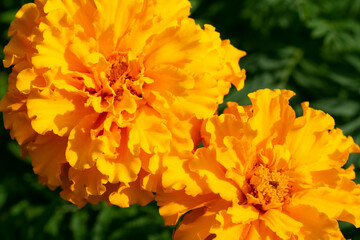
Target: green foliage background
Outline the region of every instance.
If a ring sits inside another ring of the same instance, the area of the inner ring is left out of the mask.
[[[337,126],[343,130],[346,135],[351,135],[360,145],[360,0],[323,1],[316,0],[192,0],[192,16],[200,24],[210,24],[216,27],[223,39],[228,38],[237,48],[247,51],[247,56],[240,61],[241,66],[247,70],[247,77],[245,88],[239,92],[232,90],[225,100],[238,102],[243,105],[249,104],[247,94],[261,88],[284,88],[294,90],[297,94],[291,102],[297,112],[301,114],[300,103],[304,101],[310,101],[310,106],[326,111],[335,118]],[[171,239],[172,227],[165,227],[154,203],[146,207],[135,206],[124,209],[104,204],[88,205],[81,209],[61,199],[58,191],[52,191],[37,182],[37,177],[33,174],[30,159],[19,159],[19,149],[16,143],[10,139],[8,132],[0,122],[0,152],[1,156],[0,179],[0,239],[73,239],[77,240],[88,239],[96,240],[105,239],[137,239],[162,240]],[[7,29],[17,10],[27,1],[23,0],[0,0],[0,49],[8,43]],[[340,222],[340,226],[346,238],[360,239],[360,229],[355,229],[351,224]],[[10,70],[0,67],[0,98],[6,93],[7,77]],[[347,166],[352,163],[356,166],[357,177],[355,181],[360,183],[360,155],[350,156]],[[219,112],[223,111],[225,104],[219,106]],[[2,50],[0,54],[1,60],[3,56]]]

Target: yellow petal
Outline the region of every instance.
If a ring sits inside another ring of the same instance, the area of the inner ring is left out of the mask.
[[[228,114],[223,114],[219,116],[213,116],[203,123],[202,134],[204,138],[206,144],[212,144],[219,147],[224,147],[224,138],[227,136],[232,136],[240,138],[244,135],[244,124],[240,120],[236,119],[234,115]]]
[[[60,136],[62,136],[69,133],[74,126],[86,115],[92,111],[84,107],[85,99],[80,96],[75,96],[63,91],[51,91],[45,90],[41,92],[37,91],[32,91],[27,102],[28,115],[32,120],[32,125],[35,131],[41,134],[51,131]]]
[[[214,223],[216,214],[214,212],[206,211],[206,208],[200,208],[194,210],[187,214],[185,216],[176,230],[173,237],[174,240],[199,240],[206,239],[211,234],[209,231],[213,223]]]
[[[157,108],[170,108],[175,100],[180,97],[184,97],[188,94],[186,90],[193,88],[194,84],[194,79],[190,76],[184,71],[175,67],[171,66],[162,66],[153,70],[147,70],[144,75],[149,78],[155,81],[151,84],[146,85],[144,90],[146,95],[147,91],[155,95],[154,90],[157,94],[155,96],[155,102],[152,102],[151,105],[161,105]],[[157,98],[160,98],[157,102]]]
[[[247,233],[246,232],[249,227],[249,225],[245,223],[244,224],[234,223],[230,221],[232,221],[232,216],[225,211],[227,210],[223,210],[216,214],[216,219],[219,224],[218,224],[214,226],[210,229],[210,232],[216,235],[216,239],[222,240],[233,239],[241,239],[241,235],[242,236]]]
[[[180,26],[169,28],[159,34],[154,36],[144,49],[145,57],[144,62],[145,68],[153,68],[162,65],[173,65],[179,67],[183,67],[185,63],[189,62],[198,57],[204,59],[203,55],[206,51],[206,45],[199,42],[202,37],[203,32],[199,26],[196,26],[194,20],[190,19],[187,19],[180,22]]]
[[[188,118],[179,117],[169,111],[164,117],[167,121],[167,126],[172,135],[171,144],[174,149],[179,152],[188,152],[193,150],[199,143],[201,141],[200,136],[201,120],[199,120],[194,117],[190,119]]]
[[[209,192],[208,188],[204,182],[200,180],[198,176],[190,171],[188,164],[188,158],[191,158],[191,156],[187,156],[176,153],[176,151],[172,151],[171,153],[166,155],[162,157],[163,165],[166,169],[162,174],[162,183],[163,187],[167,189],[170,188],[176,190],[180,190],[185,189],[186,194],[193,196],[200,194],[205,194]]]
[[[91,1],[82,1],[62,0],[55,0],[51,1],[47,1],[44,7],[44,13],[48,13],[58,10],[56,9],[61,9],[65,11],[68,16],[73,18],[74,22],[82,27],[83,31],[84,31],[90,36],[95,36],[93,22],[94,17],[96,9],[95,4]],[[82,11],[82,9],[86,9],[86,11]]]
[[[320,188],[314,189],[301,192],[294,194],[292,202],[295,206],[300,205],[305,205],[310,206],[316,208],[319,212],[324,213],[330,218],[334,219],[347,221],[353,224],[358,227],[360,226],[360,213],[359,209],[360,199],[360,194],[353,190],[352,191],[346,190],[322,187]],[[355,183],[352,183],[353,187],[355,187]]]
[[[229,40],[223,40],[221,46],[224,53],[225,65],[221,68],[221,72],[218,74],[223,77],[218,79],[223,79],[223,78],[227,81],[231,82],[236,88],[238,91],[242,89],[244,85],[244,81],[246,77],[245,71],[244,69],[240,69],[240,67],[238,63],[241,57],[245,56],[246,54],[245,52],[237,49],[233,46],[231,45]]]
[[[39,175],[43,179],[43,183],[48,185],[53,188],[58,187],[61,183],[60,177],[62,166],[66,163],[65,152],[67,141],[66,137],[59,137],[53,134],[44,135],[38,135],[35,141],[29,144],[27,148],[34,168],[34,172]]]
[[[259,215],[259,210],[258,210],[254,207],[251,205],[238,205],[236,204],[229,208],[228,207],[227,213],[231,215],[232,222],[235,223],[242,223],[240,224],[248,223],[257,219],[258,219]]]
[[[97,170],[96,166],[92,166],[94,167],[88,169],[82,170],[77,170],[74,168],[70,167],[68,175],[69,179],[72,183],[71,187],[70,187],[74,194],[82,196],[87,199],[90,195],[99,195],[103,194],[106,190],[105,184],[107,183],[107,176],[103,175]]]
[[[31,44],[30,40],[33,29],[36,27],[38,18],[40,17],[39,11],[34,3],[29,3],[22,6],[20,10],[16,13],[15,18],[11,23],[8,34],[9,36],[13,36],[5,47],[4,50],[5,58],[3,61],[4,65],[6,68],[16,64],[22,59],[26,58],[26,56],[30,56],[34,51]]]
[[[199,174],[199,176],[205,179],[209,187],[213,192],[218,194],[224,199],[230,201],[236,200],[241,194],[238,189],[233,182],[225,178],[225,170],[222,166],[217,163],[216,158],[216,153],[214,149],[200,148],[196,152],[195,157],[189,164],[191,170]]]
[[[121,129],[121,142],[119,147],[116,151],[116,158],[111,157],[103,156],[105,157],[98,158],[96,163],[99,170],[102,174],[109,176],[109,182],[114,183],[122,182],[126,183],[133,182],[138,178],[138,174],[141,168],[141,161],[138,156],[133,155],[128,148],[128,129]]]
[[[253,106],[249,105],[244,107],[243,106],[239,106],[238,103],[234,102],[227,102],[227,108],[225,108],[223,114],[228,113],[234,115],[235,117],[243,122],[247,122],[250,116],[251,118],[253,114],[251,107]]]
[[[204,206],[218,197],[216,195],[212,194],[199,195],[194,197],[188,195],[183,191],[161,192],[156,192],[155,199],[157,203],[160,208],[159,211],[160,215],[164,218],[165,225],[175,225],[179,219],[182,215],[190,210],[203,207]]]
[[[318,212],[315,208],[303,205],[288,207],[285,210],[289,216],[303,224],[303,226],[298,234],[295,234],[301,239],[307,240],[316,239],[343,239],[341,232],[340,232],[338,224],[336,220],[330,219],[324,214]]]
[[[18,63],[28,55],[30,55],[35,52],[31,45],[31,43],[28,39],[21,35],[17,35],[13,37],[12,37],[9,42],[4,48],[5,59],[3,61],[4,67],[9,67]]]
[[[112,52],[115,48],[119,39],[130,29],[136,20],[136,15],[140,13],[142,9],[140,6],[142,5],[142,1],[139,0],[131,1],[122,0],[114,2],[110,2],[105,0],[94,0],[99,16],[95,20],[94,24],[99,45],[100,49],[99,50],[105,57],[109,57]]]
[[[146,153],[163,152],[168,151],[170,142],[171,135],[165,124],[165,120],[161,119],[157,112],[149,107],[145,106],[139,109],[139,113],[129,134],[129,140],[128,145],[130,150],[132,154],[139,154],[140,149],[144,150]]]
[[[329,142],[329,138],[323,137],[321,138],[322,135],[327,134],[328,130],[334,128],[334,122],[333,118],[324,112],[308,108],[308,103],[303,103],[302,105],[304,114],[302,117],[296,118],[293,129],[287,134],[285,146],[288,148],[292,155],[292,160],[290,164],[290,168],[295,168],[301,165],[303,166],[309,163],[317,163],[325,153],[324,151],[329,150],[324,146]]]
[[[70,165],[76,169],[81,170],[91,168],[99,158],[103,158],[105,146],[104,140],[99,138],[95,138],[91,133],[92,129],[93,129],[98,118],[98,114],[93,114],[85,117],[74,127],[70,133],[68,145],[66,151],[66,158]]]
[[[219,92],[216,86],[216,79],[208,74],[197,74],[192,77],[195,79],[195,83],[194,88],[187,90],[187,94],[184,98],[179,101],[175,102],[173,106],[173,110],[186,116],[186,113],[191,116],[195,116],[200,119],[208,118],[213,115],[216,111],[218,104],[216,98],[219,97]]]
[[[120,49],[126,49],[130,46],[135,55],[139,55],[143,50],[146,45],[146,43],[149,39],[155,33],[160,33],[170,26],[176,25],[179,20],[189,16],[190,12],[190,2],[186,0],[160,0],[156,2],[150,1],[143,1],[142,6],[138,9],[142,8],[140,13],[136,15],[136,24],[132,25],[125,37],[121,39],[119,45],[118,43]]]
[[[128,207],[131,205],[135,204],[139,204],[143,206],[147,204],[153,200],[154,198],[153,194],[140,188],[139,183],[138,181],[129,184],[121,183],[117,191],[114,192],[110,194],[109,199],[110,203],[114,205],[116,205],[120,207]]]
[[[251,101],[252,101],[253,115],[249,122],[252,129],[257,131],[257,135],[254,140],[254,145],[262,144],[269,139],[278,138],[277,143],[281,143],[285,141],[286,134],[292,126],[295,119],[295,113],[293,109],[289,106],[289,99],[295,94],[289,90],[277,90],[272,91],[268,89],[262,89],[248,95]]]
[[[290,238],[292,234],[296,235],[300,230],[300,229],[303,225],[302,223],[298,221],[286,214],[276,209],[270,209],[262,215],[260,216],[260,220],[263,220],[265,225],[271,229],[278,236],[282,239],[286,240]]]
[[[12,138],[12,139],[16,139],[19,144],[20,145],[25,144],[31,140],[37,135],[35,131],[33,129],[31,125],[30,120],[27,116],[25,112],[3,112],[3,117],[5,128],[10,129],[10,134]]]

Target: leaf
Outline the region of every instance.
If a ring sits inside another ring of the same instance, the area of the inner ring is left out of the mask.
[[[72,215],[70,221],[70,229],[72,230],[73,234],[73,239],[76,240],[80,240],[85,239],[87,238],[88,228],[87,230],[89,216],[88,212],[85,210],[76,210]]]
[[[338,127],[342,129],[345,135],[348,135],[354,132],[359,129],[360,129],[360,117],[357,118],[352,120]]]
[[[354,54],[348,54],[344,57],[346,61],[350,64],[359,72],[360,72],[360,57],[359,57]]]
[[[325,99],[320,99],[311,103],[311,107],[322,110],[325,112],[335,116],[352,117],[356,116],[360,111],[360,102],[356,101],[343,99],[333,98],[323,98]]]
[[[358,77],[356,78],[349,77],[345,75],[341,75],[333,72],[329,72],[328,75],[331,80],[346,88],[351,91],[355,92],[360,93],[360,81]]]
[[[7,192],[6,188],[2,185],[0,185],[0,211],[5,204],[7,199]]]
[[[0,12],[0,23],[10,24],[10,23],[15,17],[15,15],[17,11],[17,9],[13,9],[11,10]]]
[[[59,233],[60,228],[61,224],[62,221],[65,216],[66,212],[65,209],[61,208],[58,208],[52,215],[48,220],[44,227],[44,231],[54,237],[58,235]]]
[[[7,81],[8,76],[6,72],[4,71],[0,71],[0,99],[2,99],[7,91]]]

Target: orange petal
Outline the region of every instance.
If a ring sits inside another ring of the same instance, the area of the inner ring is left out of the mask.
[[[210,189],[215,193],[220,195],[223,199],[230,201],[236,200],[241,194],[238,189],[233,182],[225,178],[225,169],[221,165],[217,163],[216,156],[216,152],[214,149],[200,148],[195,152],[195,157],[189,164],[191,170],[199,174],[200,178],[201,177],[205,179]]]
[[[244,224],[234,223],[232,221],[232,215],[228,214],[226,210],[223,210],[218,213],[217,212],[216,218],[217,224],[213,226],[210,230],[210,232],[216,235],[216,239],[226,240],[229,239],[241,239],[241,235],[242,237],[247,231],[249,229],[250,225],[245,223]]]
[[[107,183],[107,176],[101,174],[95,166],[89,169],[81,170],[77,170],[74,168],[70,167],[68,175],[70,181],[72,181],[70,188],[72,190],[73,194],[81,196],[87,199],[91,195],[102,195],[106,190],[105,184]]]
[[[212,234],[209,231],[213,223],[214,223],[216,214],[214,212],[206,211],[206,208],[198,208],[185,215],[184,219],[180,223],[174,234],[173,239],[176,240],[197,240],[208,239],[207,237]]]
[[[260,220],[264,221],[264,224],[272,230],[278,236],[282,239],[287,240],[291,237],[292,234],[296,235],[300,230],[303,225],[302,223],[298,221],[286,214],[276,209],[270,209],[260,216]]]
[[[183,156],[175,151],[171,152],[171,154],[167,154],[162,157],[163,165],[166,169],[162,174],[162,183],[163,187],[167,189],[170,188],[174,190],[180,190],[185,189],[186,194],[193,196],[200,194],[204,194],[209,193],[209,189],[203,180],[200,180],[198,176],[192,172],[190,170],[188,166],[188,160],[192,158],[192,156],[186,156],[184,153]]]
[[[125,33],[131,29],[132,25],[135,23],[137,14],[141,13],[142,7],[142,1],[138,0],[132,1],[128,1],[122,0],[114,2],[110,2],[105,0],[94,0],[98,14],[98,15],[94,22],[96,37],[98,41],[99,45],[99,50],[106,58],[110,56],[112,52],[116,47],[117,41],[123,37]]]
[[[129,140],[128,145],[130,150],[132,154],[139,154],[140,149],[143,149],[145,152],[150,154],[156,152],[166,152],[169,148],[170,141],[171,135],[165,124],[165,121],[160,117],[156,111],[149,107],[145,106],[139,109],[139,114],[136,119],[133,126],[130,131],[129,136]]]
[[[140,188],[139,181],[135,181],[137,182],[129,183],[130,184],[121,183],[117,191],[110,194],[109,199],[110,203],[114,205],[116,205],[120,207],[128,207],[133,204],[139,204],[143,206],[147,204],[152,201],[154,197],[152,193],[147,191]]]
[[[34,172],[44,179],[43,183],[48,185],[53,188],[61,185],[61,181],[60,177],[61,171],[62,166],[66,163],[65,152],[67,142],[67,138],[63,137],[59,137],[53,134],[42,136],[44,135],[38,135],[35,141],[29,144],[27,148],[34,168]]]
[[[202,136],[206,136],[204,140],[206,144],[212,144],[219,147],[224,147],[224,138],[227,136],[234,136],[241,139],[242,135],[244,135],[244,124],[240,120],[236,119],[234,115],[228,114],[223,114],[219,116],[213,116],[203,123]]]
[[[64,91],[49,91],[48,89],[41,92],[37,91],[33,91],[29,96],[27,103],[28,114],[31,119],[34,130],[41,134],[51,131],[60,136],[68,134],[78,123],[84,116],[91,112],[91,110],[84,107],[85,99],[79,96],[74,96],[74,95]]]
[[[76,169],[80,170],[87,169],[93,166],[98,158],[103,158],[105,146],[104,139],[96,138],[91,134],[92,128],[94,127],[95,123],[98,118],[98,114],[93,114],[85,117],[77,124],[70,133],[69,137],[69,141],[66,152],[66,158],[70,165]]]
[[[197,118],[202,119],[207,118],[213,115],[216,111],[218,104],[217,100],[215,99],[219,97],[219,92],[216,86],[216,79],[208,74],[197,74],[193,76],[195,80],[195,84],[194,88],[187,90],[187,95],[180,101],[174,103],[173,110],[186,116],[186,113],[191,116],[195,115]]]
[[[302,239],[307,240],[316,239],[343,239],[341,232],[340,232],[338,224],[336,220],[330,219],[324,214],[318,212],[315,208],[308,206],[302,205],[298,205],[300,206],[295,206],[287,207],[285,211],[290,216],[294,219],[302,223],[303,225],[298,234],[295,235]]]
[[[231,219],[233,223],[239,223],[243,224],[244,223],[248,223],[257,219],[258,219],[259,215],[259,210],[258,210],[254,207],[251,205],[242,205],[234,204],[232,207],[228,208],[227,213],[231,215]]]
[[[109,176],[109,182],[114,183],[122,182],[127,183],[135,181],[138,177],[138,174],[141,168],[141,161],[139,157],[134,155],[129,151],[128,146],[128,129],[121,129],[121,142],[119,147],[116,151],[116,155],[115,158],[105,156],[101,158],[98,158],[96,163],[99,170],[102,174]]]
[[[329,129],[333,129],[334,125],[334,121],[331,116],[321,111],[308,108],[308,103],[303,103],[302,105],[304,114],[302,117],[296,118],[293,129],[287,134],[285,146],[288,148],[292,155],[292,160],[290,163],[290,168],[296,168],[300,166],[308,165],[308,163],[317,163],[320,158],[327,155],[323,150],[328,150],[325,145],[329,142],[329,138],[323,137],[322,136],[327,133]]]
[[[294,92],[287,90],[279,90],[277,89],[273,91],[268,89],[262,89],[248,95],[252,103],[253,115],[249,122],[252,129],[257,131],[257,134],[254,140],[254,145],[262,144],[264,147],[264,142],[268,140],[277,139],[276,143],[280,144],[284,142],[288,131],[292,128],[295,117],[295,113],[293,109],[289,106],[289,99],[294,96]]]
[[[202,207],[219,197],[217,195],[211,194],[199,195],[195,197],[189,196],[183,191],[161,192],[156,192],[155,199],[157,203],[160,208],[159,211],[160,215],[165,219],[165,225],[175,225],[179,219],[182,215],[190,210]]]
[[[305,205],[310,206],[316,208],[319,212],[324,213],[330,218],[340,220],[346,221],[351,223],[358,227],[360,226],[360,213],[359,209],[360,199],[360,194],[355,191],[360,188],[356,186],[354,182],[351,182],[354,190],[338,189],[334,189],[330,188],[322,187],[315,189],[308,190],[303,192],[295,193],[293,197],[292,204],[296,205]],[[345,181],[350,182],[350,179]]]

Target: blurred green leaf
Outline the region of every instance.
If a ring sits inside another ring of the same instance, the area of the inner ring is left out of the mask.
[[[10,24],[10,23],[15,17],[15,15],[18,10],[16,9],[12,9],[12,10],[1,12],[0,13],[0,23],[3,23]]]
[[[5,187],[6,186],[0,185],[0,211],[6,202],[7,198],[7,191]]]
[[[45,226],[44,227],[44,231],[52,236],[56,236],[59,234],[59,230],[61,225],[61,223],[66,213],[66,211],[62,208],[56,208],[55,211],[48,220]]]
[[[0,70],[0,98],[1,100],[7,91],[7,82],[8,76],[6,72],[1,72]]]
[[[72,230],[73,234],[73,239],[75,240],[79,240],[86,239],[87,237],[87,228],[89,216],[88,212],[84,210],[80,210],[73,213],[70,220],[70,229]]]
[[[343,100],[336,98],[324,98],[312,102],[311,105],[313,108],[320,109],[330,114],[331,115],[337,116],[352,117],[356,116],[360,111],[360,102],[351,100]]]

